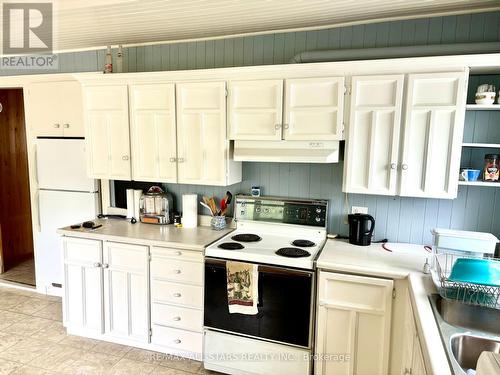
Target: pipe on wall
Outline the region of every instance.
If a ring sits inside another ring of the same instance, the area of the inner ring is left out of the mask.
[[[328,50],[304,51],[295,55],[288,63],[303,63],[322,62],[363,60],[376,59],[402,58],[432,56],[457,55],[495,53],[500,52],[500,42],[482,42],[478,43],[466,43],[405,46],[374,48],[344,49]]]

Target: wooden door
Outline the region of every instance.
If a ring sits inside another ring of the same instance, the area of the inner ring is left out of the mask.
[[[318,78],[287,79],[285,86],[285,102],[283,132],[285,140],[339,140],[343,139],[343,117],[344,95],[344,77],[323,77]]]
[[[397,173],[401,120],[404,75],[382,75],[380,76],[358,76],[352,78],[351,108],[348,129],[346,139],[346,147],[344,171],[344,182],[343,191],[350,193],[386,195],[397,195]]]
[[[173,183],[177,183],[177,162],[175,108],[175,84],[170,84],[130,85],[130,100],[132,163],[132,169],[133,179],[137,181],[143,181]]]
[[[26,260],[33,258],[33,242],[28,163],[23,97],[23,89],[6,89],[0,91],[0,103],[2,107],[0,114],[0,213],[1,241],[1,260],[5,271]]]
[[[232,81],[228,83],[228,105],[229,139],[234,140],[282,140],[282,116],[283,80],[255,80],[253,81]]]
[[[226,136],[225,82],[209,82],[205,83],[189,83],[177,84],[177,134],[178,156],[178,183],[209,185],[226,185],[226,178],[228,154],[228,143]]]
[[[84,89],[84,102],[85,128],[87,163],[89,177],[104,179],[131,180],[130,141],[128,107],[128,92],[127,85],[110,85],[108,86],[89,86]]]
[[[325,272],[320,272],[319,281],[317,318],[316,325],[316,355],[321,359],[315,362],[315,373],[319,375],[337,374],[342,375],[384,375],[388,373],[393,281],[389,280]],[[348,356],[343,358],[330,359],[326,356],[337,354]]]
[[[64,276],[63,287],[63,291],[65,298],[63,298],[63,314],[65,326],[72,329],[91,334],[102,334],[104,329],[103,308],[103,280],[102,257],[102,242],[97,240],[82,239],[67,237],[63,241]]]
[[[462,72],[447,73],[417,74],[409,75],[404,128],[404,137],[402,157],[400,195],[405,196],[433,198],[456,198],[458,189],[458,178],[460,163],[466,99],[466,73]]]
[[[149,273],[149,250],[147,246],[135,245],[110,242],[105,242],[103,254],[104,288],[105,333],[111,336],[130,339],[145,343],[149,341]]]

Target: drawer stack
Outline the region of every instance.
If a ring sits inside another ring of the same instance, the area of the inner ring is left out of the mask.
[[[203,338],[202,330],[203,326],[203,278],[204,272],[203,253],[201,252],[159,247],[151,247],[151,324],[152,334],[151,343],[157,345],[180,351],[185,351],[201,355]]]

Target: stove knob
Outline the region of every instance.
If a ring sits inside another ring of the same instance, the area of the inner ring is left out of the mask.
[[[319,207],[316,208],[316,213],[319,213],[317,214],[321,213],[321,208]]]
[[[319,223],[321,220],[321,218],[320,217],[316,217],[315,220],[315,221]]]
[[[258,207],[254,210],[258,213],[260,213],[261,209],[262,208]]]

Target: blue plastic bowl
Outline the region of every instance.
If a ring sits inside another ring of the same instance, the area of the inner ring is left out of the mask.
[[[497,261],[485,259],[463,258],[458,258],[452,268],[451,273],[448,279],[454,282],[458,282],[473,283],[486,286],[500,287],[500,261]]]

